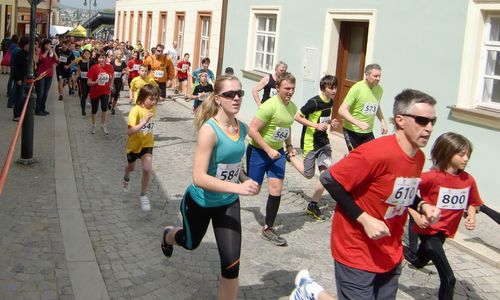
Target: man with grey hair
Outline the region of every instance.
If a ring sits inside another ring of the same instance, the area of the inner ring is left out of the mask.
[[[331,236],[331,252],[335,262],[335,272],[338,295],[339,299],[395,299],[403,256],[401,239],[407,218],[407,208],[411,207],[420,213],[432,224],[439,220],[440,210],[416,197],[421,172],[426,158],[420,148],[427,144],[436,121],[434,98],[420,91],[408,89],[403,91],[395,97],[393,109],[395,129],[395,134],[376,139],[360,146],[320,176],[320,181],[337,203],[334,215]]]
[[[276,65],[274,74],[268,74],[268,76],[264,76],[257,84],[252,90],[252,94],[255,101],[258,107],[268,99],[277,94],[276,85],[276,80],[280,74],[287,72],[287,65],[284,61],[279,61]],[[259,97],[259,91],[263,90],[262,101]]]
[[[375,114],[381,123],[382,134],[387,134],[387,126],[380,106],[383,90],[379,83],[381,76],[381,67],[377,64],[370,64],[365,67],[365,79],[354,84],[350,89],[343,102],[337,112],[344,118],[343,127],[344,135],[348,150],[351,151],[358,146],[364,143],[374,139],[373,130],[374,120]]]

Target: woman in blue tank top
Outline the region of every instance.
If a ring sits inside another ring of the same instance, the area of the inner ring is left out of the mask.
[[[244,92],[241,88],[241,83],[235,76],[229,75],[220,76],[215,82],[213,93],[205,100],[195,116],[194,124],[199,131],[193,164],[193,182],[187,189],[181,202],[180,208],[183,219],[183,227],[168,226],[164,229],[161,247],[165,256],[170,257],[173,251],[173,244],[178,245],[190,250],[196,249],[202,241],[211,220],[221,260],[221,271],[222,275],[218,289],[218,299],[236,299],[238,292],[239,265],[241,246],[241,228],[239,195],[256,195],[258,191],[258,184],[246,176],[241,170],[241,163],[245,150],[245,138],[247,131],[246,125],[238,121],[234,116],[239,112]]]

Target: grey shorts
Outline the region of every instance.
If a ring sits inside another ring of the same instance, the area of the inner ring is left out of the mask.
[[[314,176],[316,160],[318,166],[318,170],[321,171],[321,169],[328,169],[332,164],[332,151],[330,145],[326,145],[318,149],[310,151],[304,159],[303,164],[304,162],[304,176],[307,178],[311,178]]]

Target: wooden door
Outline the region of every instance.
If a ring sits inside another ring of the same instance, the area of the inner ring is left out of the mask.
[[[342,21],[340,28],[336,75],[338,79],[339,83],[333,109],[333,116],[339,120],[340,124],[336,131],[342,133],[342,122],[341,118],[338,114],[338,109],[345,97],[351,86],[358,81],[364,78],[364,70],[365,60],[368,29],[368,22],[360,22]]]

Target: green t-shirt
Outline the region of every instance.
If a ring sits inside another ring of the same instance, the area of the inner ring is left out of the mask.
[[[353,117],[361,121],[369,124],[369,128],[366,130],[362,130],[357,126],[345,120],[343,122],[343,127],[354,132],[361,133],[372,133],[374,121],[382,96],[383,92],[382,86],[378,85],[371,89],[370,88],[365,80],[356,83],[352,86],[344,100],[344,101],[349,107],[349,111]]]
[[[265,123],[264,127],[259,131],[265,142],[273,149],[277,150],[283,147],[283,142],[290,136],[291,128],[297,108],[295,104],[291,101],[286,105],[275,95],[267,100],[267,101],[260,106],[255,117]],[[253,146],[260,148],[260,147],[253,139],[249,142]]]

